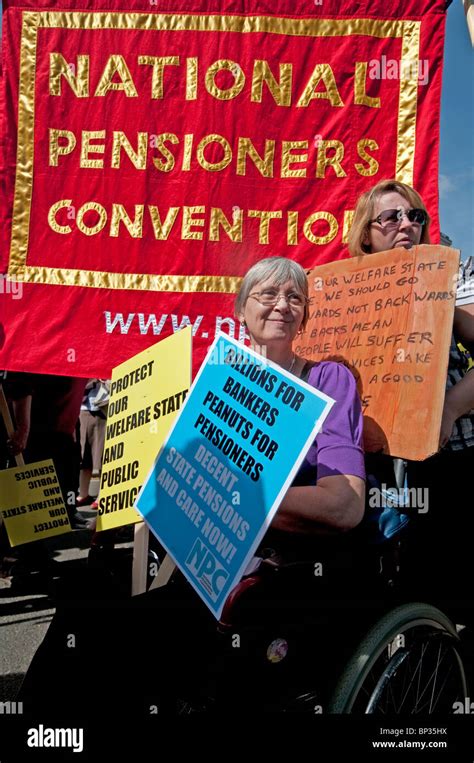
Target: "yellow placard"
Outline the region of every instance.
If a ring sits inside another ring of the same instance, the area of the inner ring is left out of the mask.
[[[12,547],[21,544],[69,532],[71,528],[53,461],[50,459],[0,471],[0,509],[5,525],[10,543]]]
[[[189,390],[191,379],[192,327],[187,327],[161,341],[113,369],[100,486],[97,531],[105,530],[143,520],[133,507],[141,487],[168,432]]]

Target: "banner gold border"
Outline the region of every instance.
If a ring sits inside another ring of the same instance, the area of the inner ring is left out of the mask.
[[[27,266],[23,281],[53,285],[60,285],[129,290],[137,289],[154,291],[192,293],[197,292],[212,292],[233,294],[238,291],[242,278],[233,276],[187,275],[164,275],[123,273],[44,267],[46,266]]]
[[[289,36],[347,36],[362,35],[383,38],[402,38],[402,59],[412,63],[411,72],[418,72],[420,29],[421,21],[409,20],[292,18],[260,16],[171,14],[142,13],[23,11],[21,41],[18,116],[18,141],[12,230],[8,276],[25,282],[58,285],[73,285],[98,288],[176,292],[192,292],[235,293],[241,279],[233,276],[154,275],[113,273],[31,266],[27,264],[31,202],[33,185],[36,53],[38,28],[143,30],[190,31],[282,34]],[[400,79],[400,86],[397,131],[396,179],[412,185],[413,179],[417,109],[417,76]]]

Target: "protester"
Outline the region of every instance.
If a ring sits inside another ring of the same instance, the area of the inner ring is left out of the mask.
[[[465,484],[474,462],[474,373],[467,373],[467,359],[458,346],[459,341],[469,348],[474,340],[474,294],[460,282],[454,317],[453,335],[449,353],[449,363],[438,453],[424,461],[408,463],[409,486],[429,489],[429,509],[425,515],[418,515],[416,525],[411,534],[412,546],[405,569],[411,586],[419,580],[421,593],[429,590],[448,602],[454,598],[472,600],[470,576],[472,538],[474,534],[474,518]],[[357,203],[348,242],[350,253],[355,256],[385,251],[399,247],[410,249],[417,244],[430,244],[430,218],[422,199],[414,189],[398,181],[386,180],[380,182],[361,196]],[[419,437],[421,433],[412,431],[407,426],[407,437]]]
[[[252,347],[280,366],[333,398],[335,403],[307,454],[292,485],[288,490],[256,555],[272,563],[265,568],[273,571],[273,561],[290,562],[294,559],[311,560],[297,584],[282,581],[278,575],[254,588],[248,605],[255,619],[263,619],[266,628],[271,617],[278,617],[285,608],[298,623],[308,609],[314,607],[331,574],[324,557],[324,577],[315,577],[314,562],[321,562],[323,546],[327,549],[328,564],[339,539],[343,546],[363,516],[365,490],[361,406],[353,376],[344,366],[333,362],[308,363],[293,352],[292,343],[308,318],[308,282],[302,267],[285,258],[272,257],[255,264],[244,278],[236,304],[236,313],[247,329]],[[84,680],[86,654],[100,646],[100,679],[87,701],[88,712],[99,712],[104,705],[129,707],[129,697],[134,699],[130,710],[138,713],[149,712],[150,705],[158,705],[160,713],[179,712],[180,697],[188,697],[193,708],[200,707],[200,697],[213,697],[216,686],[232,704],[245,695],[248,705],[259,700],[258,692],[249,698],[248,673],[240,670],[240,650],[231,649],[231,667],[226,660],[226,652],[214,616],[179,571],[166,586],[114,603],[113,578],[108,584],[106,603],[92,604],[90,617],[85,614],[83,605],[71,611],[64,607],[58,609],[48,634],[48,642],[38,652],[24,684],[22,698],[31,706],[36,686],[41,685],[41,673],[50,670],[48,655],[61,653],[64,665],[55,665],[55,682],[58,707],[67,683]],[[133,624],[134,639],[148,665],[145,672],[138,670],[135,662],[123,659],[123,641],[118,637],[127,621]],[[80,632],[82,651],[58,649],[68,632]],[[346,593],[355,577],[352,565],[342,584]],[[226,665],[219,669],[221,655]],[[93,595],[99,595],[96,581]],[[301,607],[293,609],[298,599]],[[217,675],[216,683],[207,689]]]
[[[76,496],[78,487],[80,458],[79,445],[75,439],[75,430],[86,381],[85,379],[63,376],[51,376],[36,374],[13,373],[9,375],[7,390],[16,412],[21,411],[21,417],[9,444],[12,453],[24,452],[25,462],[30,463],[52,458],[54,463],[72,527],[76,529],[87,528],[87,521],[76,511]]]
[[[24,452],[27,444],[30,428],[32,396],[25,391],[23,395],[11,398],[8,393],[9,385],[7,381],[6,385],[7,393],[7,401],[11,409],[12,419],[14,429],[9,437],[5,436],[6,454],[7,457],[4,463],[3,458],[1,468],[5,468],[16,465],[14,461],[14,457]]]
[[[79,495],[76,502],[79,507],[90,504],[92,509],[98,509],[98,496],[94,499],[89,493],[90,484],[92,476],[100,476],[104,445],[108,404],[110,395],[110,384],[108,380],[94,378],[87,381],[81,406],[80,419],[81,466],[79,489]]]
[[[266,357],[331,397],[336,401],[315,441],[306,456],[292,486],[288,491],[274,518],[271,531],[264,540],[265,545],[271,542],[282,548],[293,557],[297,554],[297,542],[316,534],[349,530],[359,523],[363,515],[365,488],[365,476],[362,446],[362,420],[361,407],[354,378],[344,365],[332,362],[311,363],[296,355],[291,347],[295,337],[305,327],[308,316],[308,282],[303,268],[293,261],[280,257],[270,257],[255,264],[244,277],[236,302],[235,313],[248,332],[251,346],[258,352],[264,352]]]
[[[22,396],[12,398],[10,393],[11,385],[7,380],[8,376],[5,372],[2,387],[12,420],[13,432],[7,434],[6,423],[0,415],[0,469],[12,468],[16,466],[15,456],[22,454],[26,446],[29,433],[31,412],[31,395],[25,392]],[[5,525],[0,520],[0,576],[9,577],[12,566],[16,560],[16,555],[11,549]]]
[[[252,574],[261,567],[260,584],[248,590],[232,615],[238,623],[249,622],[258,629],[290,617],[291,622],[301,623],[327,593],[332,602],[339,596],[351,596],[359,584],[355,565],[355,549],[350,531],[360,523],[364,514],[365,486],[361,405],[353,375],[343,364],[332,362],[311,363],[295,354],[292,345],[297,335],[306,325],[309,309],[307,276],[300,265],[284,257],[269,257],[253,265],[243,279],[235,304],[235,314],[247,331],[251,347],[259,354],[334,399],[335,403],[304,459],[291,486],[284,497],[246,572]],[[193,694],[198,686],[205,695],[207,685],[211,684],[210,696],[215,689],[202,667],[214,661],[216,625],[196,600],[196,595],[178,582],[174,589],[172,585],[141,597],[144,605],[155,597],[154,605],[166,621],[172,623],[172,634],[169,638],[169,652],[179,656],[178,661],[162,667],[164,697],[179,694],[181,680],[184,684],[183,693]],[[231,666],[225,662],[225,680],[221,681],[221,669],[215,667],[216,683],[231,703],[252,692],[243,673],[241,678],[238,659]],[[184,654],[188,653],[189,629],[194,622],[201,635],[198,642],[201,661],[194,659],[196,652],[191,652],[182,678]],[[274,566],[291,572],[267,576],[266,571]],[[315,561],[324,566],[324,575],[318,578],[314,575]],[[188,601],[193,609],[190,615]]]

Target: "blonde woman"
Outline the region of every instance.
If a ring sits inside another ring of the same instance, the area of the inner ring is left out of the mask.
[[[466,562],[472,555],[471,547],[474,534],[474,516],[466,480],[474,465],[474,373],[467,370],[467,359],[458,347],[458,341],[469,347],[474,340],[474,294],[468,299],[458,291],[453,329],[438,454],[424,461],[409,464],[408,474],[411,485],[428,489],[429,508],[425,517],[417,517],[422,531],[417,538],[418,548],[413,570],[418,578],[425,573],[428,581],[448,597],[460,592],[463,584],[467,582]],[[348,243],[351,256],[368,255],[401,247],[410,249],[417,244],[430,244],[430,217],[421,196],[410,186],[395,180],[383,180],[362,195],[357,202]],[[407,426],[407,437],[420,437],[420,432],[412,432]],[[472,591],[467,595],[472,601]]]

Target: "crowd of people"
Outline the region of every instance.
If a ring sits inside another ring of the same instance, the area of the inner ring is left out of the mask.
[[[304,329],[308,318],[308,280],[302,267],[286,257],[272,256],[255,263],[244,276],[235,304],[235,315],[245,328],[251,346],[290,373],[336,400],[334,405],[283,500],[255,556],[283,563],[330,554],[338,539],[344,542],[362,527],[367,516],[365,493],[366,471],[380,468],[396,483],[397,464],[390,457],[378,454],[375,461],[364,454],[362,441],[363,423],[361,404],[354,377],[345,365],[332,361],[309,362],[295,354],[292,343]],[[474,347],[474,282],[469,262],[461,273],[458,285],[438,453],[424,461],[406,464],[407,484],[429,489],[430,509],[426,515],[414,515],[407,537],[404,574],[412,589],[422,592],[435,588],[438,596],[472,599],[471,539],[474,533],[474,514],[466,481],[473,465],[474,445],[474,377],[466,351]],[[96,504],[88,493],[91,474],[100,470],[109,389],[105,381],[12,374],[5,386],[16,421],[15,434],[7,441],[3,465],[16,453],[23,452],[28,462],[53,457],[73,527],[82,526],[77,507]],[[381,181],[358,199],[349,238],[349,255],[369,257],[373,253],[430,243],[430,216],[421,197],[413,188],[393,180]],[[183,579],[176,595],[186,610],[194,596]],[[170,607],[170,593],[155,591],[154,606]],[[80,437],[75,433],[80,418]],[[408,431],[407,436],[421,436]]]
[[[324,428],[309,451],[292,486],[282,502],[273,523],[272,534],[292,537],[283,544],[297,548],[295,537],[347,530],[359,525],[364,513],[365,468],[380,470],[396,484],[391,458],[365,456],[362,449],[362,415],[354,378],[345,366],[329,361],[310,363],[295,355],[292,348],[295,337],[304,330],[308,316],[308,283],[303,269],[287,258],[271,257],[256,263],[246,274],[236,301],[235,314],[245,328],[251,344],[258,352],[264,347],[268,358],[337,400]],[[91,477],[100,473],[110,387],[108,380],[12,373],[3,384],[15,420],[15,432],[3,441],[3,467],[13,464],[14,455],[23,453],[27,462],[53,458],[73,529],[84,529],[88,525],[77,509],[86,506],[97,509],[97,497],[89,494]],[[408,463],[408,484],[429,489],[432,508],[416,539],[418,554],[443,555],[456,564],[469,553],[463,545],[473,527],[462,475],[469,473],[474,443],[474,374],[470,372],[468,351],[474,343],[474,288],[469,259],[459,279],[438,454],[424,461]],[[403,183],[388,179],[377,184],[358,199],[349,236],[349,254],[354,257],[430,243],[430,216],[419,193]],[[443,489],[448,478],[450,485],[449,509]],[[424,570],[434,566],[426,563]]]

